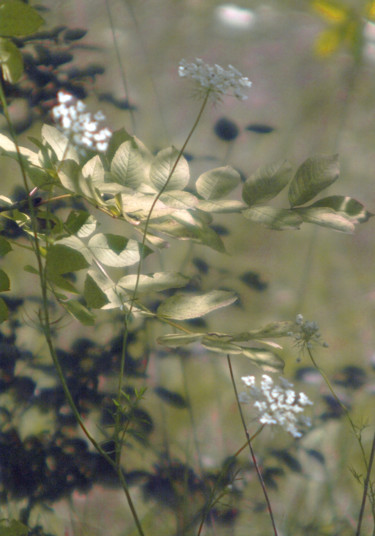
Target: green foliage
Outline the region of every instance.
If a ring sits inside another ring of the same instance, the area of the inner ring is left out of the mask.
[[[1,536],[27,536],[28,532],[28,528],[23,524],[15,519],[9,520],[0,520],[0,530]]]

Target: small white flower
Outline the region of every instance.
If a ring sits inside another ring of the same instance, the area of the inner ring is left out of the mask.
[[[281,426],[294,437],[298,438],[302,435],[298,428],[299,423],[310,426],[310,420],[298,415],[303,412],[306,406],[313,404],[303,392],[297,394],[292,388],[293,384],[280,377],[280,383],[276,386],[273,379],[269,376],[264,374],[261,380],[260,389],[256,387],[256,380],[254,376],[241,377],[247,387],[249,387],[250,395],[253,401],[253,405],[257,410],[259,414],[259,422],[262,424],[277,424]],[[241,401],[245,401],[243,396]]]
[[[93,118],[90,112],[85,112],[86,106],[82,101],[78,100],[70,94],[60,90],[57,95],[59,104],[52,109],[52,114],[53,118],[60,126],[66,135],[71,138],[72,142],[76,145],[85,147],[99,152],[103,152],[107,150],[109,141],[113,133],[107,128],[100,129],[98,124],[106,118],[101,111],[96,112]]]
[[[180,77],[186,77],[192,79],[197,85],[198,94],[206,95],[208,91],[214,100],[220,100],[223,95],[231,94],[240,100],[244,100],[248,97],[241,92],[246,88],[250,88],[252,84],[247,77],[243,76],[241,72],[231,65],[229,65],[227,70],[216,64],[213,66],[204,63],[202,59],[197,58],[195,63],[189,63],[184,59],[180,61],[178,71]]]

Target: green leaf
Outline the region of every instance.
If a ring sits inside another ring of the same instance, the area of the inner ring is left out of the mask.
[[[82,269],[87,268],[89,264],[81,252],[60,242],[53,245],[48,249],[46,266],[49,274],[59,275],[65,273],[78,271]],[[72,244],[80,242],[77,238],[71,242]],[[70,237],[74,239],[76,237]]]
[[[69,233],[72,234],[77,235],[78,238],[85,238],[91,235],[96,229],[98,223],[96,219],[90,214],[86,211],[82,210],[75,210],[71,211],[65,223],[65,226]]]
[[[134,194],[121,194],[121,208],[124,216],[129,215],[134,219],[142,221],[142,220],[146,220],[150,212],[152,205],[153,207],[150,221],[174,213],[176,209],[167,206],[159,199],[154,206],[153,206],[155,199],[155,194],[144,194],[136,191]]]
[[[12,250],[11,244],[2,236],[0,236],[0,257],[4,257],[8,252]]]
[[[321,199],[308,207],[323,207],[332,209],[336,212],[348,219],[354,224],[367,222],[366,221],[374,215],[366,210],[363,204],[352,198],[347,196],[341,196],[337,195],[335,196],[331,196]]]
[[[295,210],[302,219],[306,222],[329,228],[346,233],[353,233],[355,226],[349,218],[340,214],[329,208],[321,207],[308,207],[306,208],[299,208]]]
[[[240,175],[238,172],[229,166],[226,166],[210,170],[200,175],[196,182],[196,189],[200,196],[207,200],[220,199],[237,187],[241,180]]]
[[[41,132],[43,140],[51,147],[55,154],[58,161],[65,160],[72,160],[78,164],[79,164],[79,159],[78,154],[76,150],[69,139],[62,133],[56,128],[52,126],[44,124]]]
[[[295,329],[295,323],[288,321],[283,321],[279,322],[273,322],[261,328],[253,330],[246,332],[239,333],[232,336],[232,340],[238,342],[244,342],[256,339],[284,337],[286,336]]]
[[[27,536],[29,530],[27,526],[18,521],[13,519],[11,520],[6,520],[2,519],[0,522],[0,532],[1,536]]]
[[[243,213],[244,217],[254,222],[276,230],[295,229],[299,229],[303,221],[302,217],[294,211],[286,209],[279,209],[268,206],[255,206],[244,211]]]
[[[219,308],[228,306],[237,300],[237,296],[232,292],[216,290],[203,294],[194,296],[183,294],[176,294],[165,301],[160,305],[157,311],[158,316],[180,320],[196,318],[203,316]]]
[[[70,280],[63,276],[58,274],[49,273],[48,275],[48,279],[50,283],[51,283],[56,287],[70,293],[79,294],[78,290]]]
[[[248,207],[243,203],[239,201],[235,200],[215,200],[211,201],[202,201],[198,202],[196,208],[203,211],[211,213],[238,213],[242,211]]]
[[[104,293],[107,301],[101,308],[106,309],[122,308],[126,307],[126,303],[130,301],[130,296],[125,291],[118,287],[110,277],[94,266],[87,273],[100,290]],[[95,289],[93,298],[98,304],[98,300],[104,301]]]
[[[321,191],[329,186],[339,178],[339,164],[338,155],[308,158],[298,169],[290,185],[288,195],[290,204],[292,207],[306,203],[317,195]]]
[[[185,334],[169,334],[162,336],[157,339],[157,342],[162,345],[173,348],[182,346],[196,342],[200,341],[204,335],[204,333],[187,333],[189,334],[183,333]]]
[[[92,158],[86,162],[82,169],[82,174],[85,179],[90,178],[93,183],[98,183],[100,184],[104,182],[105,172],[100,156],[96,154],[96,156]]]
[[[0,323],[1,323],[7,320],[8,316],[8,308],[4,300],[0,297]]]
[[[0,64],[2,71],[4,79],[8,82],[14,84],[19,80],[23,73],[24,68],[22,54],[14,43],[8,39],[0,38]],[[1,5],[0,3],[0,27],[1,25]]]
[[[29,273],[32,273],[34,275],[38,275],[39,273],[39,271],[34,267],[30,265],[25,265],[23,269],[25,269],[23,270]]]
[[[187,277],[177,272],[160,272],[147,275],[140,275],[137,289],[137,293],[158,292],[172,288],[180,288],[186,286],[190,279]],[[129,275],[122,278],[118,281],[117,285],[128,291],[134,291],[137,275]]]
[[[292,174],[292,166],[286,161],[282,161],[269,166],[260,167],[249,177],[248,177],[243,186],[242,197],[248,206],[264,202],[273,198],[278,195],[287,184],[291,178]]]
[[[1,292],[10,290],[10,281],[8,276],[4,270],[0,269],[0,290]]]
[[[193,208],[197,205],[198,201],[197,197],[188,192],[179,190],[171,190],[164,193],[160,196],[160,201],[168,207],[180,210],[187,210]]]
[[[44,20],[37,11],[27,4],[17,0],[2,0],[0,7],[0,35],[9,37],[26,36],[35,33],[44,22]]]
[[[256,348],[247,348],[243,350],[243,355],[251,360],[255,364],[260,367],[266,372],[275,373],[279,373],[283,371],[284,367],[284,362],[282,358],[273,352],[269,350],[262,349]]]
[[[92,313],[84,306],[77,300],[70,300],[63,303],[64,306],[70,314],[76,318],[81,324],[88,326],[94,325],[95,321],[95,315]]]
[[[84,297],[88,307],[96,309],[100,309],[110,301],[104,292],[103,292],[96,282],[89,273],[86,276],[84,287]]]
[[[139,188],[142,183],[146,182],[148,168],[148,164],[144,160],[144,159],[133,138],[121,144],[115,154],[111,163],[111,171],[114,181],[122,185],[135,190]]]
[[[157,154],[151,164],[150,171],[150,178],[151,182],[159,192],[162,189],[170,176],[180,153],[174,146],[162,150]],[[181,156],[175,169],[174,170],[166,188],[166,191],[173,190],[182,190],[187,186],[190,177],[189,166],[185,158]]]
[[[128,239],[119,235],[97,233],[89,240],[88,247],[98,261],[106,266],[119,267],[124,267],[136,264],[140,259],[140,245],[137,241]]]

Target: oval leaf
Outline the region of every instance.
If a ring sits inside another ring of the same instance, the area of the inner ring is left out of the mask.
[[[225,166],[208,171],[204,173],[197,179],[196,186],[197,191],[205,200],[219,199],[225,196],[239,184],[241,179],[239,173],[230,166]]]
[[[299,229],[303,221],[301,217],[297,213],[287,209],[279,209],[268,206],[255,206],[257,207],[250,208],[244,211],[243,214],[246,218],[254,222],[276,230],[295,229]]]
[[[242,197],[245,202],[250,206],[274,198],[287,184],[291,178],[292,174],[292,167],[286,160],[273,165],[261,167],[246,180],[243,186]]]
[[[75,249],[63,244],[55,244],[48,249],[47,256],[47,271],[51,274],[62,274],[70,272],[74,272],[88,267],[89,265],[83,254]]]
[[[176,272],[161,272],[148,275],[140,275],[136,293],[154,292],[158,292],[172,288],[180,288],[186,286],[190,279],[188,277]],[[123,277],[119,280],[117,285],[129,291],[134,291],[138,275],[134,274]]]
[[[3,0],[0,5],[0,35],[9,37],[22,36],[26,36],[36,32],[39,27],[44,23],[44,19],[40,16],[36,10],[23,2],[17,0],[5,1]]]
[[[339,178],[339,164],[338,155],[308,158],[298,169],[290,185],[288,195],[290,203],[292,207],[306,203],[317,195],[321,191],[329,186]]]
[[[181,190],[185,188],[189,181],[190,176],[188,163],[185,158],[181,156],[176,167],[173,172],[172,177],[171,174],[180,153],[173,146],[160,151],[153,160],[150,170],[150,181],[159,192],[163,187],[169,178],[169,181],[166,190]]]
[[[10,290],[10,281],[8,276],[4,270],[0,269],[0,290],[1,292]]]
[[[323,207],[330,208],[347,218],[353,223],[362,223],[367,221],[373,214],[367,211],[361,203],[354,199],[348,196],[329,196],[318,201],[311,205],[311,207]]]
[[[227,306],[236,301],[237,296],[232,292],[216,290],[205,294],[192,296],[191,295],[177,294],[168,299],[159,306],[157,313],[160,316],[181,320],[201,317],[219,308]]]
[[[111,171],[114,181],[124,186],[134,189],[138,189],[141,184],[146,181],[146,176],[145,171],[146,167],[140,151],[133,140],[128,140],[120,145],[115,154],[111,163]]]
[[[22,54],[14,43],[8,39],[0,38],[0,63],[3,74],[4,79],[8,82],[13,84],[17,82],[20,78],[23,72],[24,67],[23,62]],[[0,26],[1,24],[1,17],[0,19]],[[1,16],[1,11],[0,12],[0,18]],[[1,4],[0,9],[1,10]]]
[[[302,217],[303,221],[330,228],[345,233],[352,233],[354,230],[354,223],[351,222],[349,218],[336,212],[331,209],[323,207],[309,207],[302,209],[296,209],[296,212]]]
[[[98,233],[89,240],[88,247],[98,261],[107,266],[120,267],[130,266],[138,262],[140,258],[139,249],[139,243],[134,240],[130,240],[120,235],[106,234]]]

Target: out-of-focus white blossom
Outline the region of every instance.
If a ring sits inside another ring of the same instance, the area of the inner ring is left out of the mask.
[[[218,20],[224,25],[233,29],[238,30],[245,30],[250,28],[254,24],[255,20],[255,13],[249,9],[238,6],[232,3],[228,3],[218,6],[215,10],[215,14]]]
[[[277,424],[281,426],[295,438],[303,436],[298,429],[298,424],[310,425],[309,419],[301,415],[307,405],[313,404],[304,393],[297,393],[292,389],[293,385],[283,378],[280,378],[279,384],[275,384],[273,379],[269,376],[264,374],[260,383],[260,387],[256,387],[256,377],[252,376],[241,377],[242,380],[249,389],[250,399],[259,414],[259,422],[262,424]],[[239,401],[247,403],[247,400],[242,396]]]
[[[52,116],[55,122],[59,124],[64,133],[70,138],[72,143],[78,146],[82,146],[98,152],[103,152],[107,150],[109,141],[113,133],[107,128],[99,128],[99,123],[105,119],[104,114],[100,111],[93,115],[89,112],[86,112],[86,106],[82,101],[78,100],[72,95],[64,91],[59,91],[57,95],[58,103],[52,110]]]
[[[197,58],[194,63],[189,63],[184,59],[180,61],[178,71],[180,77],[184,77],[192,79],[196,84],[197,93],[203,96],[209,92],[210,96],[213,100],[220,100],[223,95],[232,95],[241,100],[247,99],[247,95],[243,94],[243,90],[251,87],[252,83],[245,77],[233,66],[229,65],[227,70],[216,64],[213,66],[204,63],[202,59]]]

